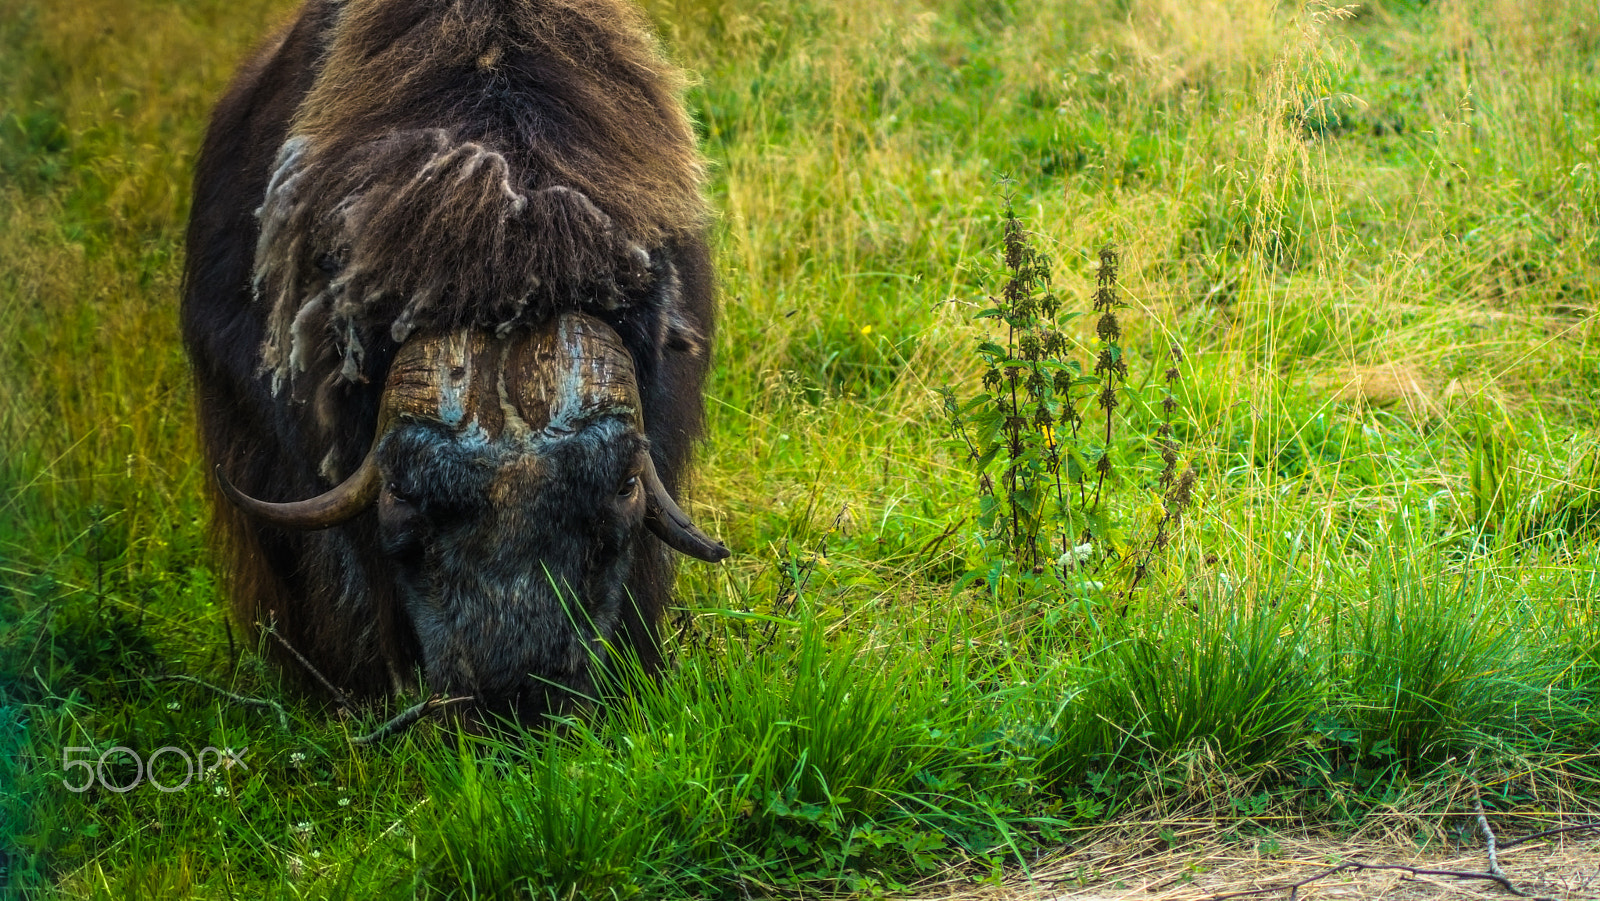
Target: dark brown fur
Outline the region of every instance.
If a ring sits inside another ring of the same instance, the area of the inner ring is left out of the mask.
[[[678,94],[682,79],[661,57],[638,12],[615,0],[309,0],[294,21],[243,67],[215,111],[197,167],[183,310],[185,340],[193,361],[204,451],[243,492],[267,500],[296,500],[321,493],[357,465],[371,442],[383,376],[400,342],[414,332],[476,325],[509,329],[569,309],[586,309],[612,323],[635,357],[653,459],[668,489],[676,491],[702,424],[701,395],[712,323],[713,291],[701,193],[702,166]],[[357,692],[377,692],[410,680],[417,646],[377,547],[372,513],[325,532],[292,533],[257,524],[214,497],[237,618],[247,624],[275,620],[284,636],[335,682]],[[654,629],[669,595],[673,564],[655,537],[642,533],[628,585],[637,606],[626,620],[626,637],[649,668],[659,663]]]

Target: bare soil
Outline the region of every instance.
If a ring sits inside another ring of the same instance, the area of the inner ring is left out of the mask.
[[[1141,830],[1123,826],[1040,863],[1000,887],[950,882],[919,897],[919,901],[1212,901],[1227,897],[1276,901],[1322,898],[1343,901],[1412,901],[1438,898],[1506,899],[1518,896],[1493,880],[1424,873],[1429,870],[1484,874],[1490,867],[1483,835],[1474,827],[1453,841],[1432,841],[1419,848],[1412,836],[1396,834],[1339,838],[1319,835],[1241,837],[1216,823],[1168,824]],[[1547,899],[1600,899],[1600,828],[1541,838],[1498,851],[1497,860],[1505,876],[1523,897]],[[1343,863],[1395,868],[1331,870]],[[1501,835],[1501,843],[1512,842],[1514,835]]]

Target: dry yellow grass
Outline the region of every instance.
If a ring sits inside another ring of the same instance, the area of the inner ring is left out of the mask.
[[[1502,899],[1510,896],[1498,883],[1487,879],[1468,879],[1396,869],[1345,870],[1304,885],[1291,895],[1292,886],[1344,863],[1484,874],[1489,864],[1480,836],[1471,832],[1459,840],[1419,849],[1412,834],[1355,836],[1308,833],[1218,841],[1217,834],[1237,827],[1231,820],[1120,826],[1089,838],[1073,850],[1038,861],[1028,877],[1016,877],[1001,886],[978,888],[952,883],[917,894],[918,901],[1206,901],[1228,895],[1277,901],[1293,897],[1381,901],[1421,901],[1425,899]],[[1593,832],[1557,836],[1497,853],[1499,864],[1512,883],[1527,896],[1565,901],[1600,898],[1600,835]],[[1153,834],[1157,825],[1178,844]]]

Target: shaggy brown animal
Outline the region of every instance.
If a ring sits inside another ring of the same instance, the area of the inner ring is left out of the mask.
[[[593,689],[589,661],[612,648],[632,649],[649,671],[659,666],[656,626],[668,598],[674,566],[662,543],[709,560],[727,553],[698,533],[672,503],[703,421],[701,398],[713,321],[713,290],[702,193],[703,165],[680,100],[681,77],[662,57],[639,12],[615,0],[312,0],[244,66],[217,107],[197,166],[182,317],[197,387],[203,446],[235,504],[215,498],[237,618],[247,624],[275,621],[281,634],[339,686],[364,695],[407,685],[419,665],[434,690],[475,693],[486,706],[534,719]],[[435,406],[392,400],[386,377],[402,348],[437,367],[409,397],[431,397]],[[488,419],[457,417],[456,406],[468,394],[502,410]],[[511,365],[541,346],[543,376]],[[535,394],[567,384],[566,406]],[[640,484],[638,503],[612,502]],[[484,534],[490,520],[515,534]]]

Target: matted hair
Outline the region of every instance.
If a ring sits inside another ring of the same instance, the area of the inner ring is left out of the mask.
[[[666,243],[703,229],[707,215],[700,189],[705,170],[678,95],[684,79],[664,58],[637,11],[613,0],[456,0],[440,3],[351,0],[342,5],[320,73],[296,112],[278,154],[261,210],[254,279],[257,297],[271,309],[261,360],[278,388],[298,374],[334,361],[346,381],[364,377],[365,344],[377,332],[399,343],[416,330],[478,325],[503,329],[567,309],[653,305],[662,339],[696,343],[698,336],[676,309],[671,261],[658,253]]]

